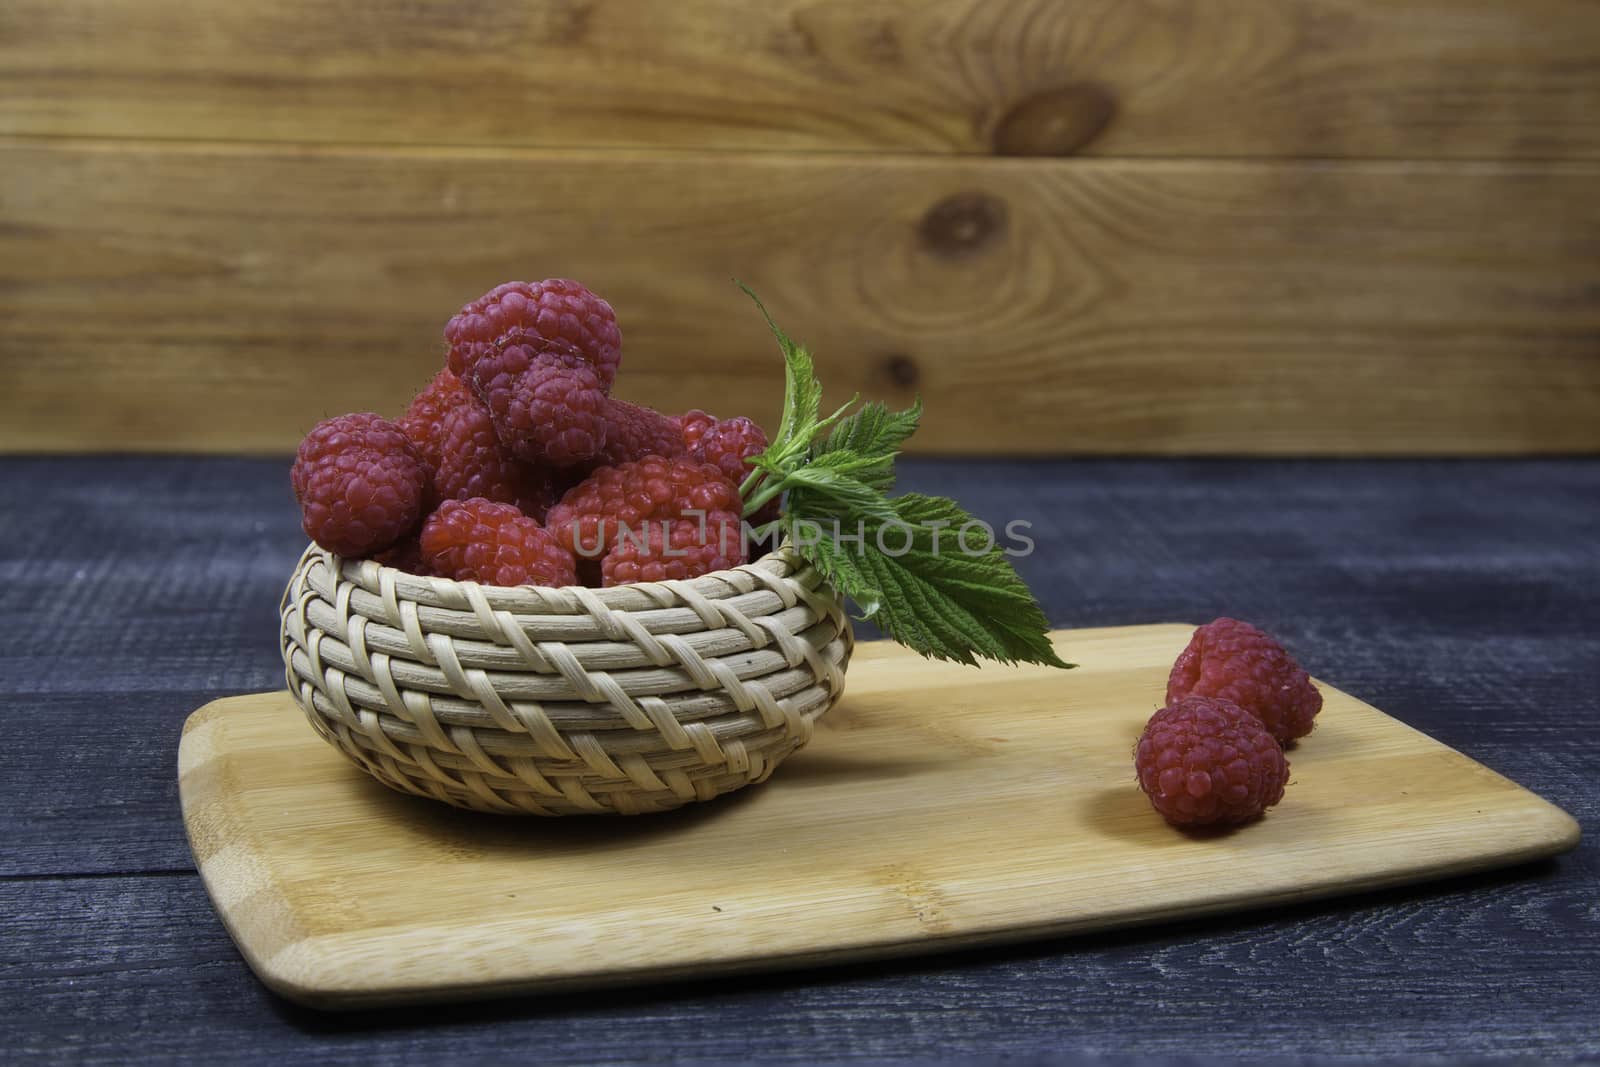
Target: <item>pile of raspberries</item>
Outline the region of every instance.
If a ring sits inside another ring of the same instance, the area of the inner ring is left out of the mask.
[[[1199,628],[1174,664],[1168,680],[1165,706],[1150,718],[1133,752],[1138,782],[1155,809],[1172,825],[1185,828],[1250,822],[1282,799],[1290,770],[1282,746],[1311,732],[1323,698],[1304,670],[1277,640],[1250,624],[1224,617]]]
[[[310,431],[298,449],[291,477],[307,534],[320,546],[344,558],[371,558],[415,574],[496,585],[595,586],[689,578],[747,562],[739,485],[768,441],[762,429],[747,417],[719,419],[697,410],[676,417],[610,396],[621,361],[621,336],[612,306],[576,281],[552,279],[536,283],[506,282],[465,306],[446,324],[447,363],[396,422],[364,412],[327,419]]]

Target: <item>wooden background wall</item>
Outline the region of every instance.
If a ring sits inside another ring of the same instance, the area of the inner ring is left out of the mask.
[[[321,415],[351,409],[397,410],[440,360],[440,325],[460,303],[504,279],[575,275],[614,301],[626,336],[621,396],[773,418],[779,367],[754,313],[728,281],[737,274],[763,293],[780,320],[815,347],[830,391],[927,400],[929,451],[1487,453],[1600,450],[1600,5],[1591,0],[351,0],[9,0],[0,7],[0,449],[284,450]]]

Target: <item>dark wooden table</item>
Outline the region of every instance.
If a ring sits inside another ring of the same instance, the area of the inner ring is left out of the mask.
[[[180,1062],[267,1056],[331,1063],[516,1056],[550,1062],[959,1059],[998,1053],[1038,1061],[1179,1056],[1517,1055],[1576,1059],[1600,1057],[1600,849],[1591,836],[1570,856],[1521,869],[1323,903],[1105,936],[883,964],[556,998],[324,1017],[277,1000],[253,979],[209,907],[184,839],[175,792],[175,752],[184,717],[212,697],[279,686],[275,604],[301,542],[283,460],[80,458],[0,460],[0,553],[5,774],[0,785],[0,1048],[81,1061],[122,1061],[137,1053]],[[1282,635],[1312,671],[1530,787],[1573,813],[1592,836],[1600,805],[1600,460],[1494,462],[908,461],[905,486],[956,495],[986,518],[1032,520],[1040,551],[1020,564],[1057,626],[1084,626],[1242,616]]]

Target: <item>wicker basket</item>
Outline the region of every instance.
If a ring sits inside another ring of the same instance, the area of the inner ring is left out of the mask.
[[[812,735],[813,723],[839,699],[854,639],[839,597],[818,573],[785,548],[745,566],[692,580],[607,588],[498,588],[411,575],[371,561],[342,560],[313,545],[301,558],[281,605],[281,640],[289,688],[317,732],[367,772],[394,789],[481,811],[546,815],[660,812],[761,781]]]

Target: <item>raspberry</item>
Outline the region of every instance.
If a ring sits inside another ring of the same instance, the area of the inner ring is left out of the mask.
[[[1248,623],[1224,617],[1199,628],[1172,668],[1166,694],[1168,703],[1187,695],[1216,697],[1233,702],[1260,719],[1281,744],[1310,733],[1323,699],[1303,669],[1275,639]]]
[[[438,576],[499,586],[533,585],[562,586],[577,584],[573,558],[537,521],[522,514],[515,506],[478,498],[463,501],[445,500],[423,525],[419,540],[424,563]]]
[[[440,429],[440,455],[433,484],[440,499],[467,499],[477,497],[514,505],[525,514],[536,519],[541,518],[555,500],[550,472],[532,465],[518,462],[498,439],[488,411],[469,395],[469,400],[446,414]]]
[[[564,279],[549,279],[538,283],[510,282],[498,286],[466,306],[448,322],[443,333],[450,346],[449,368],[463,378],[478,359],[498,345],[527,343],[536,348],[546,341],[559,341],[571,346],[592,368],[603,389],[609,392],[621,359],[621,338],[612,306],[579,283]]]
[[[463,382],[448,369],[444,369],[413,399],[406,413],[396,422],[431,468],[437,469],[440,464],[443,424],[447,415],[459,406],[476,403],[475,398]]]
[[[1169,705],[1151,716],[1134,750],[1139,786],[1147,794],[1153,807],[1174,826],[1242,823],[1254,819],[1281,800],[1288,777],[1288,764],[1278,743],[1257,718],[1228,700],[1189,696]]]
[[[320,546],[342,557],[361,557],[388,547],[413,530],[421,516],[430,472],[399,426],[370,412],[338,416],[318,424],[301,442],[291,473],[291,482],[302,509],[304,531]]]
[[[677,418],[685,447],[692,450],[706,432],[714,427],[719,420],[702,410],[693,409]]]
[[[676,420],[651,408],[611,398],[606,407],[606,434],[604,446],[596,456],[593,466],[614,466],[639,460],[648,455],[672,457],[685,452],[682,433]]]
[[[636,462],[601,468],[569,491],[549,513],[547,525],[562,545],[580,556],[598,557],[618,544],[622,526],[637,533],[646,520],[678,519],[691,509],[710,514],[714,512],[740,513],[738,491],[716,467],[681,457],[648,456]]]
[[[738,515],[730,512],[717,512],[703,516],[648,521],[643,529],[622,536],[601,562],[604,586],[691,578],[737,566],[746,561]]]
[[[522,344],[495,346],[480,356],[467,379],[488,409],[497,434],[516,458],[529,463],[562,468],[593,459],[606,444],[608,398],[594,371],[569,345],[546,343],[543,348]]]
[[[689,445],[689,453],[692,457],[714,464],[732,481],[740,484],[753,465],[750,461],[768,447],[768,439],[761,427],[748,418],[742,416],[724,420],[718,420],[708,427],[684,422],[683,433],[686,444],[692,432],[697,439]],[[694,416],[703,413],[691,412]]]

